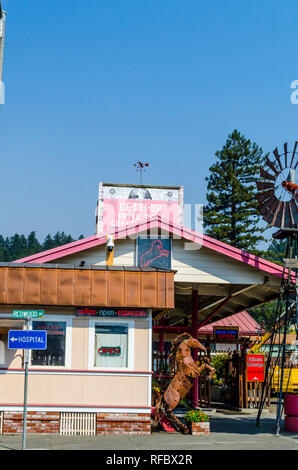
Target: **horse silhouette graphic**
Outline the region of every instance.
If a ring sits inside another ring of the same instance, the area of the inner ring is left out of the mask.
[[[153,241],[149,250],[143,253],[140,257],[140,266],[145,267],[146,267],[153,264],[156,260],[162,257],[167,257],[167,259],[170,255],[170,251],[164,249],[161,240],[156,240],[154,241]]]

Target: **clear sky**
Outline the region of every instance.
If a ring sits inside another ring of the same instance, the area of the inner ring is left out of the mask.
[[[269,152],[288,141],[290,149],[298,136],[298,105],[290,103],[291,82],[298,79],[298,2],[290,0],[2,0],[3,7],[7,12],[6,41],[3,79],[6,87],[6,104],[0,109],[1,174],[0,197],[0,234],[10,236],[17,232],[27,234],[35,229],[39,240],[62,229],[74,237],[94,235],[98,182],[137,183],[139,179],[133,164],[138,160],[151,163],[144,177],[144,183],[155,185],[184,185],[185,203],[205,203],[206,185],[205,178],[215,160],[214,152],[223,146],[229,133],[236,129]]]

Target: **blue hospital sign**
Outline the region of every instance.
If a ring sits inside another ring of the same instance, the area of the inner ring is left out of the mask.
[[[47,331],[31,330],[10,330],[8,338],[8,349],[22,349],[43,350],[47,349]]]

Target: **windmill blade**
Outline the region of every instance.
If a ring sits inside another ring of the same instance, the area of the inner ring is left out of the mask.
[[[287,143],[284,143],[284,150],[285,164],[285,168],[287,168],[287,154],[288,152],[287,147]]]
[[[295,157],[296,150],[298,143],[296,140],[294,148],[292,155],[290,166],[291,169],[293,166],[293,164]]]
[[[282,218],[284,205],[284,202],[280,201],[279,202],[278,206],[273,215],[271,225],[279,227],[281,227]]]
[[[259,205],[259,209],[262,214],[264,215],[270,212],[274,212],[279,202],[274,194],[272,197],[266,200],[266,201]]]
[[[279,172],[275,167],[273,163],[274,162],[271,162],[267,157],[266,161],[266,165],[270,167],[271,169],[276,175],[277,177],[279,174]]]
[[[280,201],[276,198],[275,199],[274,204],[272,206],[270,210],[270,212],[268,212],[264,218],[269,224],[273,225],[272,222]]]
[[[290,208],[294,222],[294,226],[295,224],[297,227],[298,221],[298,202],[293,198],[292,200],[291,198],[290,204],[289,202]]]
[[[288,200],[286,203],[285,201],[284,212],[284,226],[288,227],[289,228],[293,228],[295,221],[290,208],[290,203]]]
[[[274,183],[266,182],[257,182],[256,184],[259,191],[263,191],[267,189],[274,189]]]
[[[275,179],[277,178],[269,173],[270,172],[265,171],[262,167],[260,170],[260,176],[265,179],[273,181],[277,180]]]
[[[274,196],[274,190],[271,190],[262,192],[256,194],[256,198],[259,203],[260,204],[261,204],[273,196]]]
[[[277,147],[273,152],[281,170],[283,170],[280,159],[280,156],[278,152],[278,151]]]

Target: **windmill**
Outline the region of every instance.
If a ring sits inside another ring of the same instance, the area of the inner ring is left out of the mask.
[[[259,204],[259,209],[265,221],[270,225],[279,229],[272,238],[287,240],[284,262],[283,274],[271,338],[265,375],[265,379],[257,419],[258,426],[264,403],[272,382],[274,371],[279,370],[279,381],[278,402],[276,420],[276,433],[279,434],[283,407],[283,397],[288,387],[284,382],[285,377],[286,353],[286,334],[291,325],[295,325],[297,345],[298,327],[298,285],[297,280],[298,262],[297,258],[298,254],[298,200],[297,165],[298,142],[296,141],[292,150],[290,151],[286,142],[283,147],[283,153],[279,153],[277,147],[273,152],[273,159],[266,158],[266,167],[260,170],[260,181],[256,182],[258,191],[256,197]],[[277,337],[281,339],[277,356],[273,362],[273,346]],[[291,369],[288,376],[290,379]]]

